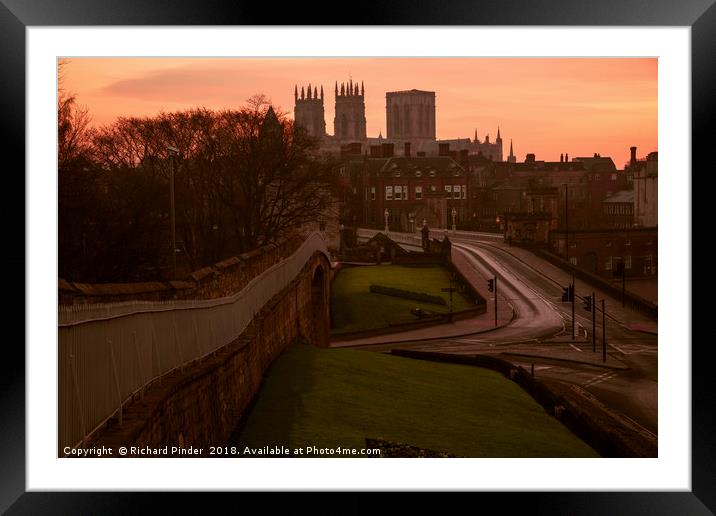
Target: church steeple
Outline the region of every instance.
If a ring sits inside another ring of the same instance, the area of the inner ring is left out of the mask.
[[[478,135],[477,130],[475,127],[474,138],[474,143],[479,143]]]
[[[364,85],[362,80],[361,83],[361,96],[364,96]]]
[[[501,140],[500,132],[500,128],[498,124],[498,126],[496,141],[500,142],[499,141]]]
[[[320,93],[320,98],[323,102],[324,98],[324,92],[323,87],[321,84]]]
[[[295,92],[294,90],[295,101],[299,100],[298,99],[298,94],[297,85],[295,85]]]
[[[301,98],[302,100],[305,99],[305,91],[303,86],[302,85],[301,94]]]
[[[314,93],[313,97],[314,99],[318,99],[318,94],[317,87],[314,86]]]
[[[312,90],[310,82],[308,85],[307,92],[307,98],[310,99],[312,98]]]
[[[516,163],[516,157],[514,156],[512,138],[510,141],[510,152],[507,161],[511,163]]]

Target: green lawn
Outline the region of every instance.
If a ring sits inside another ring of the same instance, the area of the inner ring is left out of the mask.
[[[451,286],[448,271],[441,266],[421,267],[412,267],[384,264],[377,266],[346,267],[337,274],[331,286],[332,292],[331,306],[333,327],[332,332],[337,334],[386,327],[391,323],[417,321],[409,310],[417,307],[434,312],[445,313],[449,312],[449,293],[440,290]],[[417,292],[421,292],[443,297],[447,304],[443,306],[373,293],[368,290],[372,283]],[[453,297],[453,312],[475,307],[463,294],[454,292]]]
[[[518,386],[498,373],[475,367],[424,361],[359,350],[319,349],[307,344],[298,344],[288,348],[271,367],[244,427],[232,444],[242,447],[285,446],[291,450],[304,446],[364,448],[366,438],[381,439],[461,457],[596,457],[596,452],[566,429]]]

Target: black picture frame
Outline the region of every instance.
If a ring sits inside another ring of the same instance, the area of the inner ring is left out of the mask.
[[[215,0],[122,0],[0,0],[0,123],[5,161],[10,158],[5,180],[14,179],[12,196],[24,200],[24,179],[16,170],[25,170],[25,30],[28,26],[99,25],[336,25],[523,25],[592,26],[690,26],[692,38],[692,168],[706,173],[714,166],[708,162],[713,144],[707,140],[711,123],[715,119],[716,59],[716,7],[713,0],[651,1],[603,0],[599,2],[581,0],[470,2],[464,0],[451,2],[395,1],[357,6],[350,2],[343,8],[336,3],[298,2],[270,13],[262,3],[228,3]],[[530,513],[561,514],[711,514],[716,512],[716,435],[715,409],[716,396],[709,372],[712,352],[709,346],[692,346],[692,492],[480,493],[479,501]],[[116,514],[147,512],[155,502],[162,504],[162,512],[192,512],[194,508],[208,509],[206,494],[190,501],[183,493],[25,493],[25,355],[23,347],[6,345],[2,366],[0,402],[0,510],[13,514]],[[331,493],[308,500],[314,513],[361,513],[383,503],[372,495],[359,497],[352,493],[338,501]],[[8,266],[17,270],[26,265],[24,226],[6,223],[6,236],[15,237]],[[17,272],[6,286],[13,292],[25,292]],[[400,503],[430,507],[422,495],[416,494]],[[239,493],[222,495],[245,504],[255,495]],[[296,503],[274,495],[272,504]],[[24,309],[24,303],[14,294],[15,305]],[[677,171],[687,179],[691,171]],[[683,278],[691,284],[690,270]]]

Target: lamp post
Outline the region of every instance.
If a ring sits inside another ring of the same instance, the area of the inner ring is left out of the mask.
[[[497,227],[499,233],[500,230],[500,224],[501,220],[499,216],[500,215],[497,215],[495,220]]]
[[[453,207],[451,211],[452,219],[452,232],[454,236],[456,232],[456,220],[457,210]]]
[[[176,280],[176,241],[175,218],[175,204],[174,181],[174,158],[178,153],[180,149],[171,146],[167,147],[170,158],[170,216],[171,220],[172,256],[172,265],[173,269],[172,278]]]
[[[388,222],[389,216],[389,212],[387,208],[386,208],[384,212],[385,224],[385,232],[388,233],[389,231],[389,226]]]
[[[414,220],[411,214],[409,217],[409,232],[411,233],[415,233]]]

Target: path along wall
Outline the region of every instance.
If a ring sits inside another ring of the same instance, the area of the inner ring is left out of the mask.
[[[227,350],[242,348],[247,371],[232,365],[227,371],[240,376],[234,388],[249,390],[240,397],[251,396],[256,384],[253,379],[260,370],[259,378],[281,349],[300,336],[321,344],[327,340],[330,263],[322,237],[314,232],[293,255],[270,267],[254,278],[239,293],[219,299],[182,301],[139,301],[77,307],[60,313],[58,360],[59,366],[59,456],[66,455],[66,446],[77,446],[93,434],[100,434],[115,422],[125,430],[133,421],[127,404],[144,396],[144,401],[156,398],[156,388],[165,389],[171,382],[192,394],[175,393],[174,399],[193,406],[195,410],[212,410],[201,406],[212,402],[204,394],[198,399],[192,383],[200,380],[197,372],[222,354],[228,360]],[[158,414],[169,409],[159,404],[152,410],[150,419],[158,417],[157,427],[166,429],[165,434],[186,434],[175,418],[162,419]],[[271,320],[270,331],[255,331],[260,313],[263,321]],[[226,413],[241,411],[241,404],[229,404]],[[215,379],[206,384],[221,390]],[[267,316],[267,307],[274,307]]]

